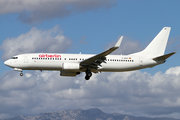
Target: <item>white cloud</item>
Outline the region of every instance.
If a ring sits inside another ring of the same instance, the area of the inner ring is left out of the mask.
[[[69,15],[73,13],[81,12],[90,10],[94,10],[102,7],[107,8],[111,7],[114,3],[117,0],[50,0],[52,1],[46,0],[29,0],[31,1],[25,0],[1,0],[0,3],[0,14],[15,13],[20,13],[19,18],[21,20],[26,23],[33,23],[40,22],[44,20],[51,19],[58,17],[58,18],[62,18]]]
[[[15,55],[23,53],[27,53],[42,52],[57,52],[55,53],[61,52],[65,52],[71,44],[71,41],[66,37],[62,34],[62,30],[60,30],[58,26],[55,26],[54,28],[47,30],[40,30],[34,27],[29,32],[22,34],[17,37],[13,38],[7,38],[7,39],[3,41],[3,43],[0,47],[4,52],[3,51],[2,59],[7,59]]]
[[[166,74],[170,74],[178,76],[180,73],[180,67],[175,67],[168,69],[166,72]]]
[[[94,74],[89,81],[84,80],[84,74],[80,75],[76,77],[60,77],[59,72],[37,71],[27,71],[27,76],[20,77],[18,72],[14,71],[10,71],[3,75],[0,79],[0,90],[1,94],[0,99],[0,107],[3,109],[0,109],[0,116],[5,116],[27,115],[38,114],[42,112],[52,111],[56,111],[64,109],[79,109],[77,108],[86,109],[96,107],[101,109],[106,112],[116,112],[127,113],[132,115],[155,116],[171,116],[177,117],[177,113],[179,113],[180,105],[180,93],[179,95],[180,87],[179,74],[167,74],[169,70],[173,73],[179,70],[179,67],[167,69],[166,73],[157,72],[154,76],[147,73],[143,73],[139,71],[127,72]]]

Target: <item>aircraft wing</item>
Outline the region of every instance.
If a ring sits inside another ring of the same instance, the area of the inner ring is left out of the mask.
[[[85,67],[88,68],[96,68],[94,69],[100,68],[97,66],[101,66],[102,61],[103,62],[106,63],[105,60],[106,60],[106,56],[113,52],[114,51],[118,48],[119,48],[120,45],[123,38],[123,36],[121,36],[119,40],[117,42],[114,47],[110,48],[110,49],[103,52],[87,59],[81,62],[80,61],[80,65]]]

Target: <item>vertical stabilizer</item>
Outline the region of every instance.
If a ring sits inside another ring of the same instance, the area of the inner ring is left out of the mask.
[[[170,32],[171,28],[172,27],[164,27],[158,34],[151,42],[143,51],[133,54],[131,55],[143,55],[147,57],[156,57],[164,55],[164,54],[166,47]]]

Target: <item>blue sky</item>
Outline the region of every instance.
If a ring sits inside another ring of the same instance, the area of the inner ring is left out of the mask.
[[[120,35],[127,36],[135,41],[139,41],[144,48],[163,27],[168,26],[172,27],[172,32],[171,30],[170,38],[177,38],[179,34],[180,29],[178,25],[179,21],[178,14],[178,10],[179,10],[178,6],[179,0],[169,1],[140,1],[142,0],[136,1],[130,1],[120,0],[115,2],[112,7],[108,8],[101,7],[97,9],[87,11],[77,12],[72,12],[71,14],[61,18],[55,17],[36,23],[29,24],[25,23],[18,19],[19,13],[15,13],[1,14],[0,21],[1,19],[1,26],[0,30],[1,34],[0,39],[1,37],[1,44],[5,39],[18,36],[29,31],[33,26],[41,30],[45,30],[50,29],[57,25],[62,30],[64,35],[71,39],[73,43],[72,46],[65,52],[72,53],[80,53],[78,52],[87,53],[93,53],[95,54],[103,51],[105,46],[111,42],[117,40]],[[88,44],[79,44],[82,37]],[[5,66],[2,63],[1,68]],[[95,48],[97,49],[92,49],[92,47]],[[0,62],[3,63],[3,60]]]
[[[11,2],[7,3],[3,0],[2,1],[0,7],[0,48],[1,52],[0,71],[1,78],[4,79],[7,73],[12,73],[11,68],[9,68],[3,64],[6,59],[10,58],[13,53],[9,53],[8,49],[16,51],[14,54],[26,52],[51,52],[76,53],[90,53],[97,54],[103,51],[116,42],[121,35],[125,36],[122,45],[127,45],[133,43],[138,45],[127,48],[120,47],[118,54],[125,54],[125,51],[135,52],[146,47],[149,43],[158,33],[163,27],[171,27],[171,31],[167,48],[165,53],[177,52],[175,55],[168,59],[166,63],[155,67],[151,69],[145,69],[140,71],[140,74],[147,73],[155,77],[159,71],[162,75],[169,69],[173,67],[175,68],[179,66],[179,60],[180,28],[179,24],[180,18],[180,13],[179,0],[157,0],[159,1],[151,0],[100,0],[93,0],[90,2],[87,0],[82,1],[80,0],[76,0],[68,3],[60,1],[58,2],[54,0],[50,3],[38,4],[39,0],[30,2],[26,1],[17,2],[17,0],[14,0],[13,6],[11,6]],[[39,33],[40,44],[35,46],[28,46],[31,37],[37,32]],[[59,43],[53,42],[54,38],[60,36],[65,38],[58,48],[51,49],[51,45]],[[125,113],[138,114],[127,109],[121,110],[117,108],[117,110],[111,110],[115,112],[123,111]],[[139,107],[140,110],[139,115],[151,116],[151,112],[143,113]],[[18,44],[22,45],[26,44],[22,51],[18,51]],[[49,110],[59,110],[57,109],[41,109],[41,112],[45,112]],[[171,114],[171,112],[165,116],[180,117],[177,115]],[[10,39],[13,44],[8,46],[6,43]],[[5,117],[15,115],[10,113],[6,112]],[[13,75],[20,75],[13,70]],[[109,109],[106,107],[99,107],[104,110]],[[49,45],[45,46],[46,41]],[[82,106],[74,107],[75,108],[79,108]],[[16,41],[22,41],[18,43],[17,44]],[[108,73],[104,75],[108,77]],[[160,116],[165,114],[157,114]],[[46,73],[51,75],[53,73]],[[33,79],[37,79],[35,76]],[[68,107],[64,108],[68,110]],[[17,112],[18,115],[21,112]],[[27,113],[23,114],[27,116]],[[37,74],[29,72],[32,74]]]

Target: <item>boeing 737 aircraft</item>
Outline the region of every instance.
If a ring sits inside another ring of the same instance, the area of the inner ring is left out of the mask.
[[[159,33],[145,49],[139,52],[127,55],[108,55],[117,49],[120,45],[123,38],[123,36],[118,40],[114,47],[113,47],[108,50],[96,55],[90,54],[73,54],[51,53],[42,53],[22,54],[14,56],[10,59],[4,62],[4,64],[12,68],[16,71],[21,71],[20,76],[23,76],[22,70],[53,70],[60,71],[60,75],[63,76],[75,76],[83,72],[87,73],[86,74],[85,79],[89,80],[92,75],[92,71],[93,73],[104,72],[119,72],[136,70],[146,68],[150,68],[160,64],[164,63],[168,57],[169,57],[176,53],[174,52],[164,55],[165,50],[167,43],[171,27],[164,27]]]

